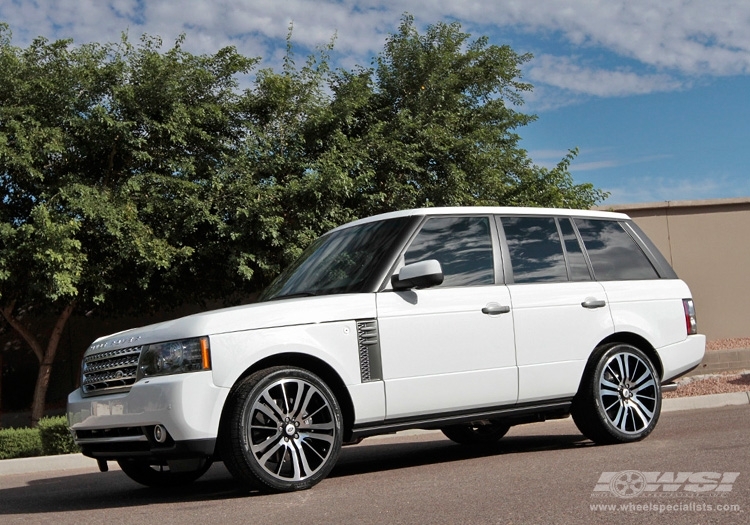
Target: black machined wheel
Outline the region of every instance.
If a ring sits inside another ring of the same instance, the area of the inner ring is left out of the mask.
[[[135,458],[117,460],[118,464],[123,472],[134,481],[143,485],[151,487],[159,487],[164,488],[182,486],[192,483],[203,475],[210,467],[212,462],[211,458],[207,458],[198,462],[198,466],[192,470],[183,470],[175,471],[171,470],[167,464],[154,464],[147,460]]]
[[[337,460],[342,444],[342,415],[335,396],[325,383],[315,375],[303,369],[286,367],[275,367],[251,375],[236,388],[230,398],[220,441],[222,456],[227,467],[236,478],[264,490],[291,491],[310,488],[328,474]]]
[[[572,407],[572,416],[579,429],[587,437],[598,443],[605,444],[636,441],[644,438],[652,432],[659,418],[662,403],[660,380],[648,356],[636,347],[625,344],[613,344],[600,349],[584,375],[583,383]]]
[[[487,421],[479,421],[466,424],[448,426],[441,429],[444,435],[456,443],[467,445],[485,445],[495,443],[501,439],[510,429],[510,425],[498,420],[491,420]]]

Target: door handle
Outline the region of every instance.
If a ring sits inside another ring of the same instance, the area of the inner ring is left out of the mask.
[[[500,305],[496,303],[490,303],[482,309],[482,313],[493,316],[511,312],[510,311],[510,306],[506,306]]]
[[[598,300],[593,298],[588,298],[580,304],[581,306],[588,309],[592,309],[601,308],[606,306],[606,301],[602,300]]]

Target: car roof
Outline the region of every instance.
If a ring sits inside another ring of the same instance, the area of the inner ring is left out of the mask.
[[[340,226],[330,231],[335,231],[366,223],[401,217],[424,216],[484,215],[546,216],[594,218],[617,220],[629,220],[630,216],[621,213],[592,210],[587,210],[556,208],[512,207],[504,207],[468,206],[466,207],[437,207],[403,210],[380,214],[354,221]]]

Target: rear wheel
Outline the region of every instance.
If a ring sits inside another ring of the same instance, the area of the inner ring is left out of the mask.
[[[211,459],[189,460],[173,462],[173,466],[179,464],[182,468],[170,468],[167,463],[155,464],[147,460],[134,458],[116,460],[123,472],[135,482],[151,487],[172,487],[190,484],[202,476],[210,467],[212,463]]]
[[[310,488],[325,477],[333,467],[338,457],[342,443],[342,414],[334,394],[320,378],[306,370],[288,367],[276,367],[254,373],[240,383],[229,399],[220,441],[221,453],[226,466],[236,478],[260,489],[275,491],[292,491]]]
[[[456,443],[468,445],[483,445],[495,443],[501,439],[510,429],[510,425],[498,420],[489,420],[487,421],[479,421],[468,424],[456,425],[445,427],[441,429],[444,435]]]
[[[662,400],[660,381],[653,365],[647,355],[636,347],[626,344],[612,344],[598,349],[596,358],[588,365],[580,390],[575,398],[571,413],[578,428],[587,437],[596,443],[607,444],[637,441],[646,437],[654,430],[660,414]]]

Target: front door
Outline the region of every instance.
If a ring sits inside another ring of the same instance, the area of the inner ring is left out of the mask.
[[[502,273],[499,269],[498,247],[493,222],[486,216],[436,217],[427,219],[404,255],[404,264],[433,259],[440,261],[445,278],[442,285],[423,290],[385,291],[378,294],[377,302],[382,358],[382,367],[386,393],[386,419],[395,419],[430,413],[451,412],[516,403],[518,385],[515,358],[513,322],[508,289],[500,282]]]

